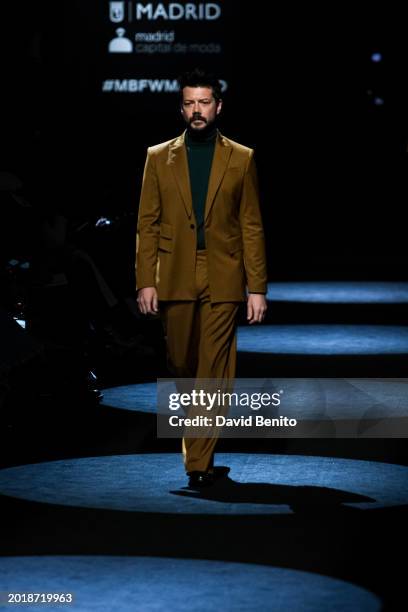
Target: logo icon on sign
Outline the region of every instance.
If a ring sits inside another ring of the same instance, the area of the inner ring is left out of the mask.
[[[124,37],[125,32],[125,28],[117,28],[116,31],[117,37],[112,39],[109,44],[109,53],[131,53],[133,50],[133,45],[130,39]]]
[[[115,23],[118,23],[124,20],[124,2],[122,1],[111,1],[110,4],[110,20]]]

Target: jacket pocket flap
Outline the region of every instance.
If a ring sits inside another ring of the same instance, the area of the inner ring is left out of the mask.
[[[166,238],[162,236],[159,237],[159,242],[158,246],[159,250],[162,250],[168,252],[172,252],[172,241],[171,241]]]
[[[172,225],[164,223],[160,223],[160,236],[165,238],[172,239],[173,235],[173,229]]]
[[[240,250],[243,250],[243,246],[242,237],[240,236],[235,236],[227,240],[227,245],[229,253],[233,253]]]

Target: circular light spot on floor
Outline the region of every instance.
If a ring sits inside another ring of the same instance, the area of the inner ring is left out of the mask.
[[[280,325],[244,326],[238,328],[238,351],[256,353],[266,353],[271,355],[288,354],[305,356],[310,355],[395,355],[408,354],[408,327],[400,326],[360,325],[339,325],[335,324],[325,325]]]
[[[230,467],[229,477],[218,480],[214,486],[198,491],[188,489],[180,453],[158,453],[77,458],[18,466],[0,470],[0,494],[30,501],[78,507],[136,512],[188,514],[230,514],[237,515],[300,514],[311,511],[327,513],[341,511],[353,512],[408,504],[408,468],[404,466],[371,461],[311,456],[232,453],[216,455],[217,465]]]
[[[407,416],[407,403],[408,385],[406,379],[328,378],[261,378],[257,379],[236,379],[233,391],[239,393],[247,392],[252,393],[283,391],[285,417],[298,419],[300,423],[313,420],[330,421],[334,428],[326,431],[338,431],[340,420],[355,421],[355,436],[371,435],[375,431],[375,437],[387,437],[390,433],[392,425],[395,429],[395,436],[400,437],[402,433],[400,420],[394,426],[390,420]],[[156,415],[158,411],[157,383],[146,383],[120,386],[104,389],[102,404],[114,408],[136,412],[143,412]],[[173,382],[169,382],[169,391],[162,387],[161,406],[163,411],[166,394],[177,390]],[[279,416],[279,408],[272,406],[267,410],[264,406],[263,415],[271,418]],[[243,415],[238,406],[231,406],[235,416]],[[252,412],[248,409],[244,416]]]
[[[361,612],[379,612],[381,605],[379,598],[361,587],[328,576],[291,569],[262,565],[205,560],[146,557],[88,556],[43,556],[39,557],[0,557],[0,591],[22,592],[28,590],[43,593],[74,593],[74,603],[55,606],[24,604],[23,609],[29,611],[65,609],[75,611],[119,612],[131,610],[142,610],[146,612],[176,610],[180,612],[215,612],[223,608],[229,612],[267,610],[273,612],[325,612],[329,609],[340,610],[357,610]]]
[[[124,410],[137,411],[157,414],[157,382],[149,383],[125,385],[103,389],[103,397],[100,404],[114,408],[119,408]]]
[[[268,283],[267,299],[276,302],[282,301],[287,302],[336,304],[408,304],[408,282],[384,282],[370,281],[366,282],[356,281],[327,281],[325,282],[280,282]]]

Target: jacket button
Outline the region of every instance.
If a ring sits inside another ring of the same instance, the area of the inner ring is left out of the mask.
[[[194,224],[190,224],[190,228],[193,229],[195,228],[195,225]]]

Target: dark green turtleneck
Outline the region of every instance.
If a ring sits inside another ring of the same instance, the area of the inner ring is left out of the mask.
[[[189,168],[191,190],[193,207],[197,224],[197,249],[205,249],[204,217],[206,200],[209,180],[216,141],[217,133],[215,126],[208,131],[204,129],[203,133],[193,133],[187,129],[185,139]]]

